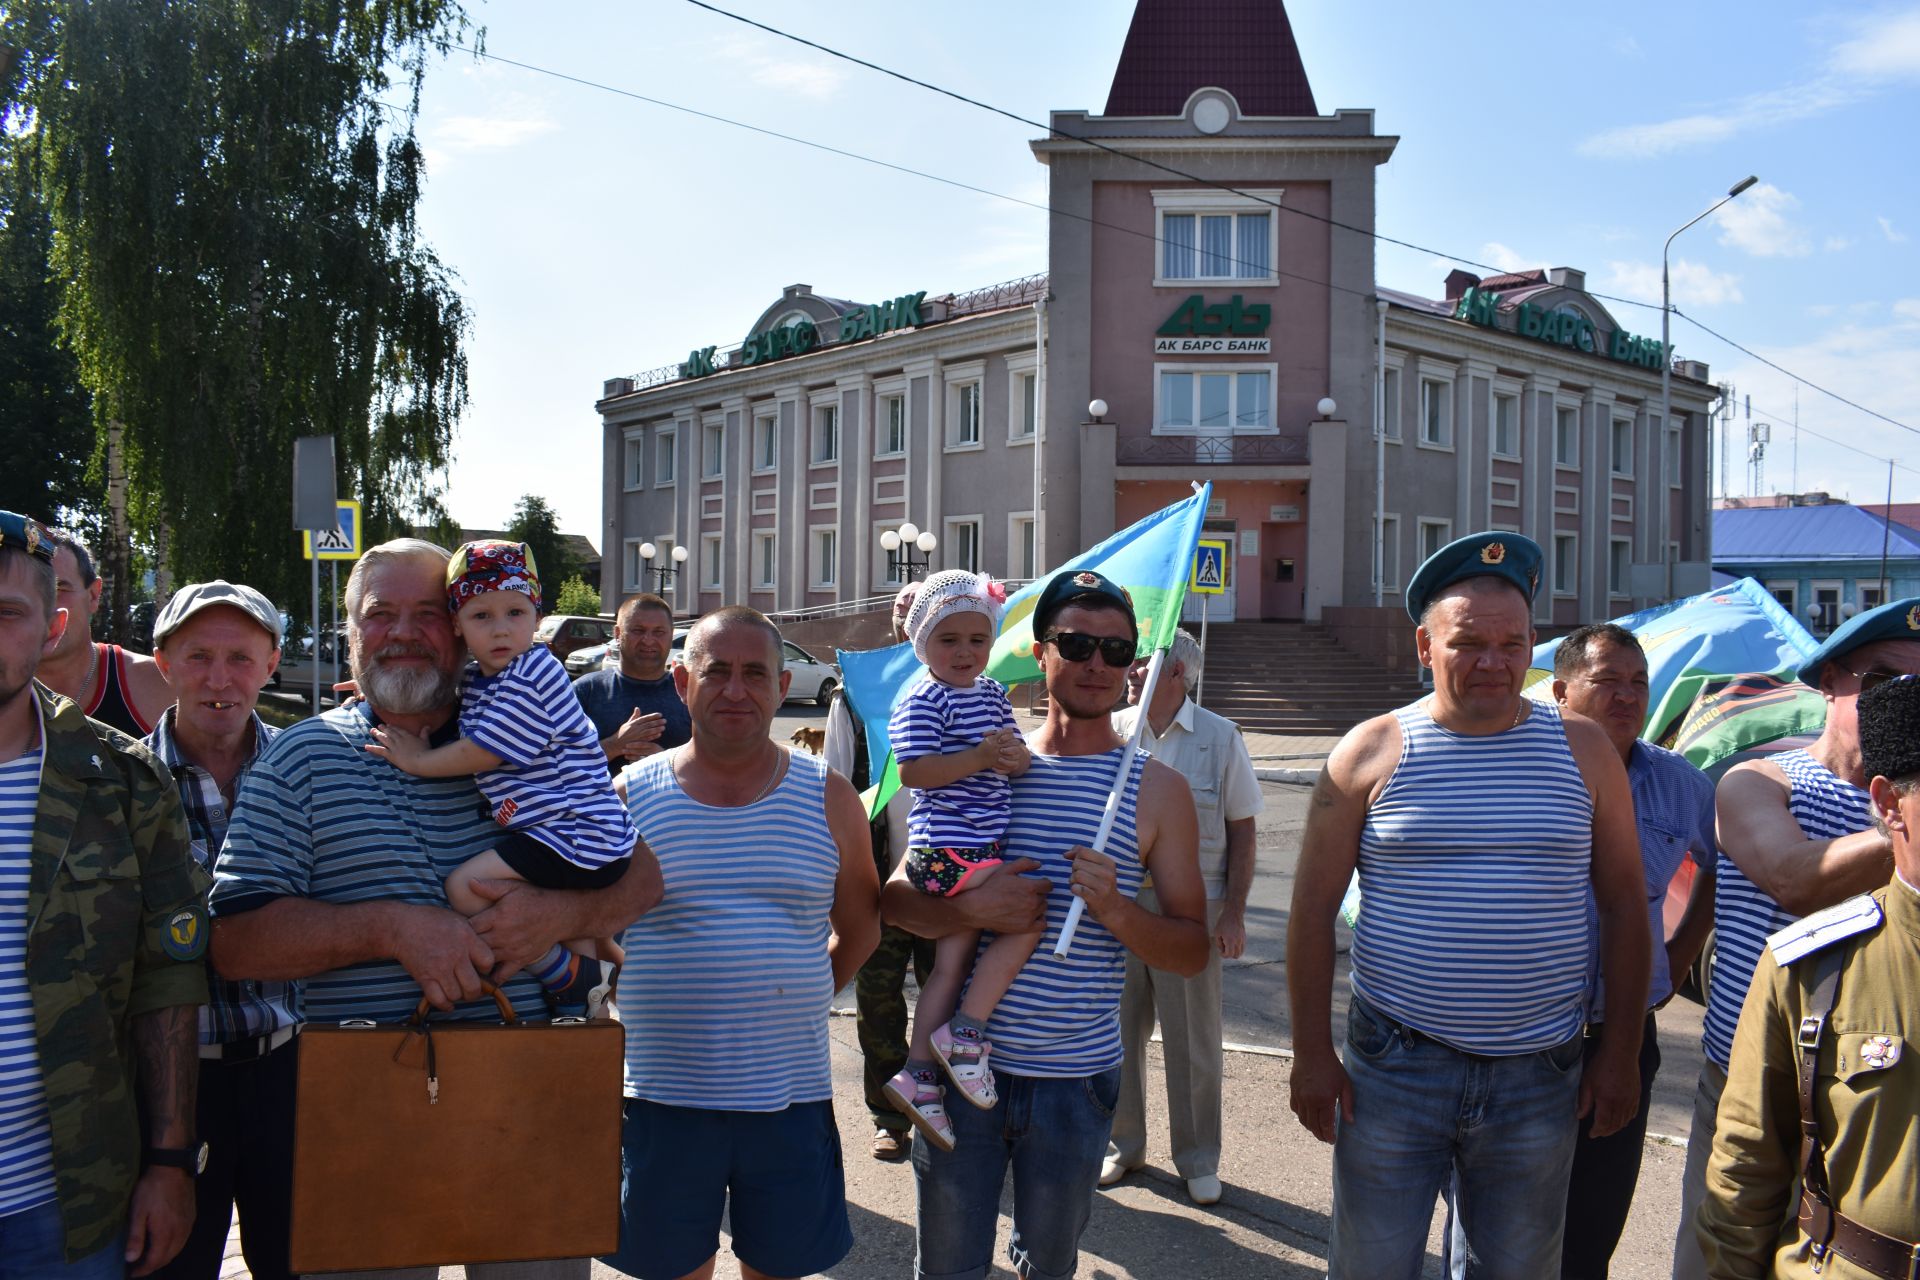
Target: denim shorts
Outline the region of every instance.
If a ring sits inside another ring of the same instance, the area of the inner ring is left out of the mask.
[[[600,1261],[640,1280],[678,1280],[717,1253],[723,1212],[729,1214],[733,1252],[741,1261],[768,1276],[804,1276],[821,1272],[839,1262],[852,1247],[838,1130],[830,1101],[797,1103],[777,1112],[742,1112],[674,1107],[628,1097],[623,1123],[620,1250]]]
[[[125,1231],[106,1245],[72,1263],[66,1262],[64,1225],[58,1201],[50,1200],[0,1218],[0,1271],[19,1280],[121,1280],[128,1270],[124,1259]]]
[[[955,1150],[940,1153],[928,1141],[913,1144],[918,1219],[916,1273],[919,1280],[982,1280],[991,1264],[1002,1190],[1009,1166],[1013,1174],[1013,1216],[1008,1252],[1018,1272],[1032,1280],[1064,1280],[1076,1271],[1079,1240],[1089,1218],[1119,1094],[1121,1067],[1090,1075],[1059,1078],[1025,1077],[994,1071],[1000,1104],[989,1111],[963,1105],[948,1110],[955,1134]]]

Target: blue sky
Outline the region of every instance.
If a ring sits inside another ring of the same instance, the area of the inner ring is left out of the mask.
[[[1675,306],[1787,369],[1915,428],[1920,414],[1920,6],[1617,2],[1603,6],[1295,3],[1288,10],[1321,111],[1369,107],[1400,148],[1379,174],[1379,231],[1438,252],[1379,246],[1380,284],[1438,297],[1451,255],[1504,267],[1563,265],[1584,269],[1593,290],[1658,303],[1661,241],[1750,172],[1762,183],[1673,245]],[[447,505],[464,524],[497,527],[527,491],[554,502],[567,530],[600,537],[600,423],[592,408],[604,379],[674,362],[695,346],[732,343],[787,283],[853,298],[962,290],[1046,269],[1042,211],[754,134],[594,88],[456,52],[429,71],[419,129],[430,161],[422,224],[473,309],[471,409],[457,436]],[[1046,173],[1027,149],[1034,130],[757,32],[678,0],[550,4],[502,0],[473,6],[491,55],[781,131],[1043,205]],[[737,0],[733,10],[1042,121],[1051,109],[1101,109],[1132,10],[1127,0],[975,0],[966,6],[840,0],[831,6]],[[1896,472],[1895,500],[1920,500],[1920,438],[1799,386],[1797,467],[1792,442],[1796,383],[1675,319],[1677,353],[1706,361],[1774,426],[1766,488],[1824,489],[1865,502],[1884,498],[1888,456],[1914,465]],[[1658,311],[1609,303],[1629,330],[1658,333]],[[1740,436],[1728,488],[1747,491]]]

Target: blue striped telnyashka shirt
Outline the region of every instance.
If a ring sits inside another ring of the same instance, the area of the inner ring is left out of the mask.
[[[629,811],[660,866],[665,891],[661,903],[626,929],[619,1001],[626,1042],[625,1093],[663,1105],[716,1110],[770,1112],[832,1097],[827,1026],[834,985],[827,949],[840,857],[825,815],[826,765],[811,755],[791,754],[782,780],[769,795],[749,805],[724,809],[696,802],[679,785],[669,750],[625,769]]]
[[[1003,684],[981,675],[967,689],[947,685],[927,675],[914,685],[894,709],[888,725],[890,744],[900,764],[931,755],[945,755],[975,746],[995,730],[1018,727]],[[1008,826],[1010,794],[1009,778],[991,770],[981,770],[940,788],[913,790],[908,822],[909,842],[914,847],[982,847],[1002,838]]]
[[[1702,1043],[1706,1057],[1723,1069],[1729,1065],[1734,1030],[1768,936],[1798,920],[1743,875],[1730,857],[1722,851],[1716,861],[1715,905],[1715,968],[1709,988]],[[1771,757],[1787,776],[1790,787],[1788,810],[1808,840],[1826,840],[1857,833],[1873,826],[1869,793],[1839,778],[1802,749]]]
[[[1123,751],[1087,756],[1033,755],[1030,770],[1013,781],[1013,813],[1005,859],[1032,858],[1042,865],[1030,874],[1052,881],[1042,939],[990,1019],[991,1066],[1013,1074],[1036,1077],[1077,1077],[1109,1070],[1123,1059],[1117,1011],[1125,974],[1125,946],[1090,914],[1083,915],[1068,957],[1059,960],[1052,953],[1073,898],[1068,889],[1072,867],[1065,851],[1076,845],[1091,846]],[[1143,752],[1135,757],[1106,851],[1116,863],[1118,892],[1129,898],[1136,897],[1144,878],[1135,822],[1140,780],[1147,759]]]
[[[1434,724],[1424,701],[1396,711],[1404,742],[1398,764],[1363,826],[1358,859],[1362,903],[1352,954],[1352,989],[1385,1014],[1459,1050],[1484,1055],[1512,1055],[1550,1048],[1579,1033],[1585,1018],[1593,806],[1556,706],[1535,700],[1524,723],[1494,735],[1455,734]]]
[[[43,753],[36,749],[0,766],[0,1215],[11,1214],[51,1200],[55,1194],[50,1124],[38,1054],[35,1016],[25,968],[32,839]]]
[[[630,856],[637,836],[611,785],[597,734],[574,695],[561,662],[543,645],[536,645],[517,656],[497,675],[487,676],[471,663],[462,681],[459,726],[463,736],[505,761],[505,767],[475,775],[499,825],[541,841],[572,863],[591,871]]]
[[[337,904],[395,901],[449,909],[443,883],[453,871],[497,842],[499,830],[472,778],[416,778],[366,751],[374,714],[363,701],[305,720],[281,732],[242,783],[225,842],[215,865],[212,906],[215,916],[235,915],[289,896]],[[294,1013],[304,1021],[329,1023],[358,1017],[393,1023],[409,1018],[422,993],[399,962],[381,959],[313,975],[295,984]],[[546,1017],[538,981],[524,973],[506,983],[505,991],[523,1017]],[[491,998],[458,1006],[454,1016],[469,1018],[498,1018]],[[458,726],[450,721],[431,740],[437,747],[453,740]]]
[[[209,1001],[199,1012],[200,1043],[209,1045],[232,1043],[271,1034],[297,1021],[292,1006],[292,984],[284,982],[231,981],[223,978],[209,965]],[[223,844],[231,815],[227,801],[210,773],[184,759],[175,736],[176,708],[169,707],[144,742],[170,771],[181,799],[194,858],[211,873],[214,859]],[[279,731],[255,714],[252,718],[254,751],[234,781],[235,791]]]

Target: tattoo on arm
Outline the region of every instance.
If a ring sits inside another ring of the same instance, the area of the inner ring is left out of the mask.
[[[136,1016],[132,1026],[140,1092],[147,1119],[147,1144],[162,1147],[184,1147],[194,1138],[198,1051],[198,1006],[175,1006]]]

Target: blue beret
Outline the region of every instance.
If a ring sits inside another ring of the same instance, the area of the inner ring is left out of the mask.
[[[1920,597],[1911,597],[1889,603],[1859,614],[1832,632],[1825,641],[1799,669],[1799,680],[1810,686],[1818,687],[1822,669],[1827,662],[1865,645],[1884,640],[1904,640],[1920,642]]]
[[[1091,570],[1061,571],[1051,579],[1041,593],[1033,614],[1033,632],[1036,640],[1044,639],[1051,619],[1059,610],[1072,603],[1100,601],[1110,603],[1126,614],[1133,623],[1136,639],[1138,635],[1138,623],[1132,598],[1125,589],[1103,574]]]
[[[1488,576],[1504,579],[1518,588],[1530,603],[1535,599],[1540,582],[1543,553],[1538,544],[1522,534],[1507,532],[1481,532],[1456,539],[1433,554],[1417,569],[1407,587],[1406,606],[1410,617],[1418,623],[1429,602],[1446,587],[1468,578]]]
[[[54,558],[55,548],[44,525],[34,519],[6,510],[0,510],[0,547],[11,547],[23,550],[29,555],[51,564]]]

